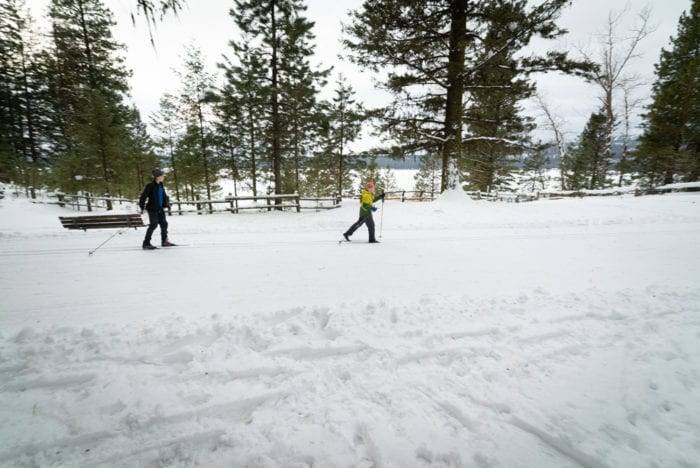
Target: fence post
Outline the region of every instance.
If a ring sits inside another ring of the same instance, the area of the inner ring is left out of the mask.
[[[402,203],[405,202],[405,191],[402,191],[402,197],[401,199]]]
[[[56,195],[59,203],[58,203],[60,207],[65,207],[64,199],[65,195],[62,193],[57,193]]]
[[[296,210],[298,213],[301,212],[300,200],[300,196],[297,192],[295,197],[296,205]],[[317,212],[318,210],[318,204],[319,202],[317,198],[317,200]]]
[[[269,193],[268,196],[266,198],[266,203],[268,207],[267,210],[269,213],[271,210],[271,201]]]
[[[180,199],[178,197],[177,201],[178,209],[178,215],[182,216],[182,211]]]
[[[239,209],[238,200],[237,197],[234,201],[235,207],[235,213],[239,214]]]
[[[234,201],[230,192],[228,195],[230,206],[230,210],[233,215],[234,212]]]
[[[196,205],[197,215],[201,215],[202,214],[201,212],[201,208],[200,203],[196,203],[195,205],[195,207]]]
[[[91,212],[92,210],[92,206],[89,192],[85,192],[86,203],[88,212]],[[79,205],[79,197],[78,199],[78,207]]]

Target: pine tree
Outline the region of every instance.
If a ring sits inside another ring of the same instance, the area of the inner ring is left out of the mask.
[[[506,183],[514,167],[515,159],[530,146],[529,132],[534,128],[533,120],[522,115],[519,103],[534,94],[535,86],[528,78],[515,55],[520,49],[508,45],[517,29],[528,20],[524,2],[493,1],[486,4],[483,12],[491,19],[483,41],[483,49],[477,59],[486,63],[473,74],[474,87],[466,86],[471,96],[464,118],[469,134],[464,137],[464,150],[466,154],[462,166],[469,175],[468,180],[477,190],[487,191],[492,187]]]
[[[193,46],[186,48],[183,60],[183,70],[180,74],[182,88],[180,98],[185,119],[189,128],[197,128],[199,135],[199,156],[202,169],[203,182],[207,199],[211,200],[214,186],[214,175],[217,171],[217,165],[215,160],[211,143],[212,137],[211,122],[204,117],[211,104],[217,99],[213,90],[213,76],[205,70],[204,59],[200,50]],[[212,209],[211,203],[208,208]]]
[[[291,10],[282,17],[284,35],[279,51],[280,67],[279,71],[280,83],[280,113],[283,119],[281,144],[283,156],[283,192],[305,193],[304,177],[313,148],[318,139],[321,128],[322,118],[316,98],[330,70],[313,69],[308,60],[313,56],[315,47],[313,43],[314,37],[312,31],[313,23],[301,16],[307,7],[301,6],[295,10]]]
[[[282,194],[282,152],[281,145],[282,123],[279,107],[280,94],[279,71],[280,67],[279,56],[279,51],[281,43],[282,27],[279,20],[283,14],[299,6],[299,0],[235,0],[235,8],[231,13],[237,26],[244,35],[256,41],[268,75],[264,89],[269,102],[268,106],[270,123],[270,154],[275,194]]]
[[[657,79],[653,86],[653,100],[645,117],[644,130],[636,155],[635,160],[641,174],[649,184],[672,183],[676,174],[686,181],[697,181],[700,177],[700,113],[700,47],[700,0],[693,0],[690,11],[683,14],[680,19],[677,36],[673,39],[670,50],[663,49],[656,70]]]
[[[546,179],[545,174],[548,162],[547,152],[547,145],[540,143],[531,148],[523,163],[523,169],[524,177],[521,183],[525,189],[533,192],[541,189],[545,189],[545,183]]]
[[[606,111],[602,111],[592,114],[581,136],[577,147],[572,151],[568,152],[567,157],[562,163],[567,173],[567,178],[570,190],[578,190],[586,188],[592,189],[604,188],[607,182],[606,174],[611,164],[607,150],[608,124]]]
[[[440,175],[439,171],[440,167],[439,160],[437,156],[433,154],[425,154],[421,156],[420,168],[414,177],[415,183],[415,190],[422,193],[422,194],[429,195],[431,199],[435,198],[436,194],[440,192]]]
[[[46,124],[44,95],[46,86],[40,71],[40,52],[37,35],[33,25],[33,21],[23,0],[7,0],[0,5],[0,69],[0,128],[2,132],[0,139],[0,154],[4,155],[4,169],[0,166],[0,171],[5,172],[8,179],[11,175],[29,187],[32,198],[36,196],[35,189],[44,183],[39,177],[40,172],[47,168],[48,158],[43,137],[43,129]]]
[[[334,176],[336,193],[341,194],[351,187],[352,183],[349,171],[356,167],[356,157],[348,152],[348,145],[359,137],[365,117],[365,112],[361,104],[356,103],[355,92],[341,73],[336,82],[335,95],[328,107],[327,153],[330,157],[331,174]]]
[[[352,60],[364,68],[389,71],[385,86],[394,94],[394,102],[386,109],[382,131],[413,152],[441,153],[442,158],[441,189],[454,188],[458,182],[458,166],[464,158],[463,143],[464,104],[477,86],[491,86],[489,82],[476,81],[477,75],[494,61],[513,56],[524,48],[537,36],[547,39],[556,38],[565,32],[556,26],[557,16],[569,0],[549,0],[529,7],[525,1],[509,2],[502,0],[461,1],[444,0],[426,3],[418,0],[366,0],[361,8],[353,13],[345,44],[353,53]],[[588,63],[573,63],[562,53],[550,52],[544,57],[530,57],[512,62],[515,69],[512,76],[519,76],[536,71],[557,70],[576,72],[588,69]],[[490,28],[502,23],[501,16],[510,3],[520,19],[513,24],[501,49],[490,48],[485,41]],[[468,138],[480,137],[472,134]]]
[[[111,29],[115,24],[111,13],[100,0],[52,0],[49,12],[52,22],[52,29],[55,81],[52,93],[54,110],[53,115],[60,114],[64,126],[60,130],[62,143],[57,144],[65,150],[59,163],[63,165],[64,178],[61,185],[70,187],[74,178],[78,176],[85,181],[84,187],[94,189],[101,188],[108,195],[113,193],[115,181],[120,178],[117,173],[127,158],[127,148],[123,136],[129,133],[126,129],[130,114],[129,108],[123,102],[127,94],[129,73],[124,67],[121,52],[124,48],[113,39]]]
[[[130,110],[127,126],[127,133],[123,136],[127,146],[127,164],[124,171],[118,171],[121,181],[120,186],[124,192],[135,197],[140,194],[144,186],[151,178],[151,173],[152,169],[160,166],[159,159],[154,150],[154,142],[148,134],[145,123],[141,119],[139,111],[134,106]]]
[[[234,184],[234,196],[238,196],[238,186],[242,176],[240,150],[244,144],[242,136],[245,132],[241,125],[244,120],[243,113],[238,97],[234,93],[229,85],[225,85],[217,99],[214,111],[216,118],[214,122],[214,142],[222,168],[228,169],[228,174]],[[242,133],[238,133],[238,128],[242,128]]]
[[[170,94],[166,94],[161,97],[159,105],[159,110],[151,115],[150,119],[151,125],[158,133],[155,139],[155,143],[160,159],[169,167],[173,177],[173,181],[175,189],[175,200],[181,200],[179,179],[178,174],[179,167],[175,152],[177,142],[183,129],[184,124],[180,115],[178,104],[178,100]]]
[[[230,70],[228,81],[237,90],[243,106],[248,110],[255,106],[260,111],[256,115],[257,125],[248,124],[246,143],[250,144],[249,157],[254,168],[259,166],[260,157],[259,149],[265,150],[276,194],[285,191],[301,191],[305,170],[314,141],[318,134],[319,120],[316,97],[328,71],[315,69],[308,62],[314,51],[312,30],[313,24],[302,15],[306,8],[300,0],[250,0],[237,2],[231,14],[243,37],[241,41],[230,42],[239,62],[235,65],[223,65]],[[236,78],[236,67],[241,71],[247,71],[242,76],[257,75],[253,81]],[[248,92],[252,88],[256,88],[253,93]],[[255,177],[253,185],[258,185]]]
[[[258,193],[258,182],[261,171],[265,169],[264,156],[267,151],[265,115],[267,100],[265,96],[265,88],[266,72],[261,51],[250,45],[253,41],[252,36],[246,35],[239,41],[230,41],[230,46],[234,49],[235,62],[225,57],[225,61],[218,66],[224,70],[225,82],[222,91],[219,105],[223,128],[223,140],[229,140],[228,134],[236,135],[239,171],[248,174],[249,185],[255,197]]]

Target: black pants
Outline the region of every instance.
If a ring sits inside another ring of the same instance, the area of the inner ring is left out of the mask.
[[[166,219],[166,215],[163,209],[155,211],[148,211],[149,221],[149,225],[147,229],[146,234],[144,241],[144,244],[150,244],[152,235],[155,229],[160,225],[161,234],[161,238],[162,242],[166,241],[168,237],[168,224]]]
[[[361,216],[358,221],[353,224],[346,232],[347,235],[350,236],[361,226],[366,223],[369,233],[369,241],[371,242],[375,241],[375,227],[372,214],[370,212],[367,216],[363,217]]]

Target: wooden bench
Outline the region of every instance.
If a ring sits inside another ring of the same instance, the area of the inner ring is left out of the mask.
[[[141,215],[137,213],[131,214],[121,214],[107,215],[85,216],[59,217],[63,227],[67,229],[76,230],[100,229],[119,228],[136,228],[145,226],[142,219]]]

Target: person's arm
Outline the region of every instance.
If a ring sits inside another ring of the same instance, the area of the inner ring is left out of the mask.
[[[144,209],[146,200],[149,196],[149,188],[151,184],[149,183],[150,184],[146,184],[142,193],[139,200],[139,206],[142,212]]]

